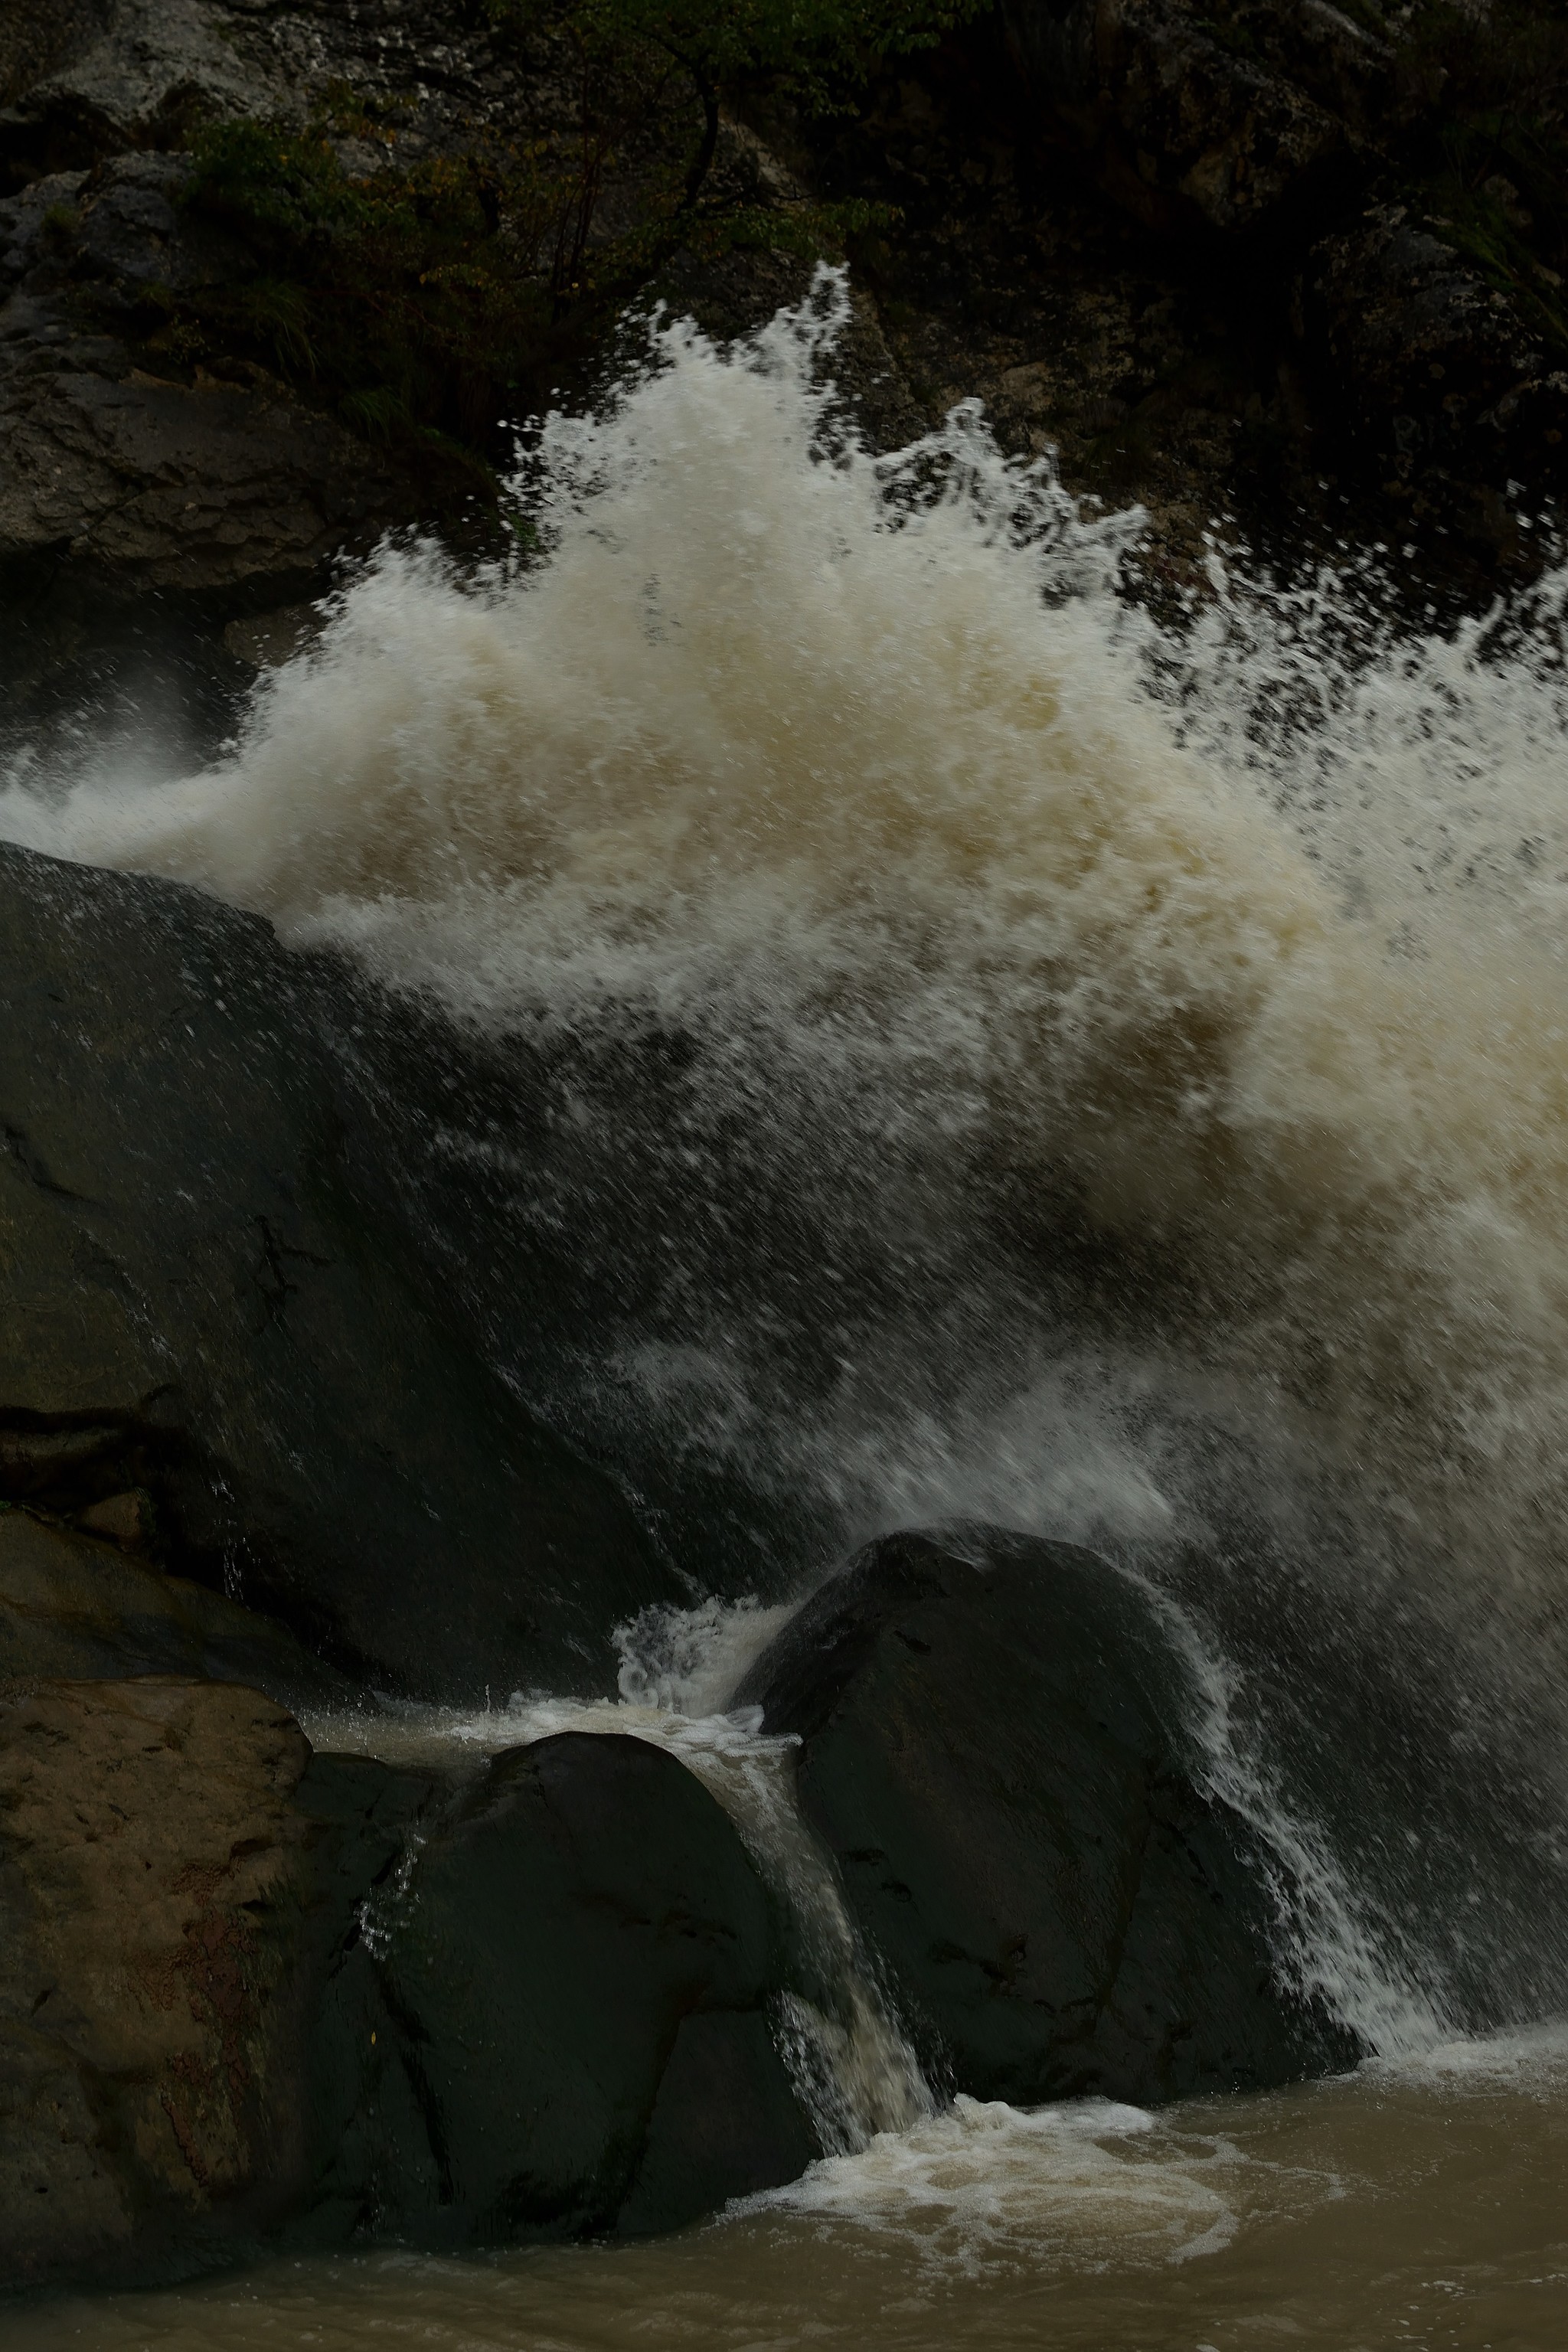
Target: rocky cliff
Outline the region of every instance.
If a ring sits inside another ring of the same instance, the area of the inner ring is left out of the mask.
[[[1008,0],[994,13],[959,7],[946,40],[821,90],[738,66],[707,108],[705,74],[584,47],[572,5],[262,5],[262,0],[87,0],[68,8],[13,7],[0,34],[0,592],[9,599],[5,666],[15,697],[126,675],[160,629],[180,640],[192,709],[223,704],[333,565],[393,525],[426,521],[482,543],[509,420],[563,387],[584,394],[627,304],[663,292],[720,328],[744,325],[795,289],[813,253],[848,251],[860,289],[861,349],[848,365],[872,431],[899,438],[963,394],[981,394],[1008,446],[1058,449],[1068,486],[1152,509],[1154,562],[1189,571],[1205,525],[1228,514],[1250,532],[1408,541],[1432,576],[1468,594],[1537,560],[1534,524],[1557,493],[1568,361],[1563,96],[1568,41],[1532,0],[1499,0],[1477,12],[1247,0]]]

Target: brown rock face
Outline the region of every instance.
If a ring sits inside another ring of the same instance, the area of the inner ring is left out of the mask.
[[[0,2238],[10,2284],[60,2274],[187,2263],[205,2234],[264,2227],[296,2193],[306,2159],[306,2107],[300,2071],[300,1923],[313,1824],[289,1803],[310,1754],[293,1718],[256,1693],[227,1685],[149,1679],[118,1683],[53,1683],[0,1706]]]

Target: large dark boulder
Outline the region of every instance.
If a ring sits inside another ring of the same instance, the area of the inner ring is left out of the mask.
[[[331,970],[285,955],[267,924],[174,885],[67,866],[0,845],[0,1495],[42,1501],[61,1516],[128,1488],[150,1492],[163,1535],[163,1564],[278,1616],[338,1665],[410,1696],[479,1697],[489,1685],[597,1692],[614,1684],[610,1628],[647,1603],[685,1596],[613,1485],[541,1428],[445,1320],[427,1243],[379,1185],[387,1134],[355,1134],[355,1106],[325,1032],[364,1034],[396,1018]],[[417,1129],[423,1114],[413,1097],[381,1110]]]
[[[363,1946],[338,1985],[327,2025],[337,2074],[323,2064],[324,2100],[337,2099],[342,2158],[319,2192],[339,2209],[374,2214],[378,2228],[437,2244],[647,2232],[679,2226],[732,2197],[791,2179],[820,2151],[773,2042],[770,2009],[783,1984],[781,1922],[730,1821],[703,1786],[667,1752],[628,1738],[566,1734],[502,1755],[442,1818],[426,1820],[413,1864],[367,1913]]]
[[[782,1984],[780,1923],[731,1824],[700,1783],[664,1751],[627,1739],[563,1735],[464,1775],[401,1771],[366,1756],[314,1754],[293,1717],[262,1695],[228,1683],[158,1677],[45,1682],[0,1698],[0,2292],[60,2281],[150,2284],[251,2256],[266,2245],[327,2246],[390,2236],[439,2245],[671,2230],[742,2194],[794,2178],[820,2150],[773,2042],[773,2007]]]
[[[1194,1739],[1197,1694],[1148,1593],[1097,1557],[1066,1545],[995,1537],[972,1559],[918,1535],[874,1543],[805,1605],[746,1675],[731,1704],[761,1706],[768,1731],[800,1735],[800,1805],[836,1856],[854,1917],[889,1970],[895,1997],[929,2063],[959,2091],[1022,2105],[1091,2093],[1147,2104],[1185,2093],[1273,2084],[1354,2062],[1359,2047],[1293,1993],[1275,1964],[1274,1861],[1239,1816],[1205,1792]]]

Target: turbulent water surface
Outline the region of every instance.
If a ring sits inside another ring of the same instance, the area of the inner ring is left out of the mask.
[[[392,2252],[298,2261],[173,2292],[67,2299],[6,2315],[13,2352],[307,2352],[417,2346],[439,2352],[588,2352],[631,2345],[663,2352],[784,2352],[784,2347],[862,2346],[882,2352],[946,2352],[947,2347],[1068,2347],[1100,2352],[1233,2352],[1304,2344],[1331,2351],[1552,2352],[1568,2320],[1568,2233],[1563,2207],[1568,2053],[1548,2042],[1439,2050],[1422,2063],[1274,2095],[1186,2105],[1154,2116],[1099,2102],[1032,2115],[962,2101],[954,2112],[817,2168],[802,2183],[679,2238],[638,2246],[541,2250],[462,2262]]]
[[[121,744],[67,773],[42,754],[14,766],[0,829],[57,853],[178,877],[269,916],[289,942],[345,950],[454,1037],[492,1106],[479,1123],[455,1088],[439,1153],[492,1207],[494,1247],[468,1303],[476,1344],[567,1433],[617,1465],[694,1584],[689,1617],[630,1630],[616,1724],[679,1744],[852,1979],[847,1933],[753,1733],[714,1718],[737,1662],[851,1540],[899,1524],[982,1519],[1094,1543],[1160,1589],[1204,1691],[1212,1780],[1289,1854],[1302,1890],[1287,1957],[1379,2053],[1352,2081],[1200,2110],[937,2111],[871,1997],[832,2063],[842,2149],[795,2189],[668,2245],[451,2263],[367,2256],[149,2298],[40,2307],[18,2344],[665,2343],[1548,2344],[1568,2335],[1558,2017],[1568,2011],[1568,1787],[1563,1538],[1568,1488],[1568,712],[1561,575],[1480,622],[1425,631],[1387,567],[1271,583],[1223,559],[1173,623],[1126,592],[1140,522],[1079,512],[1045,469],[1004,463],[974,415],[889,457],[845,433],[828,383],[844,290],[826,276],[810,304],[731,354],[671,327],[605,414],[536,429],[519,456],[516,561],[460,578],[429,548],[387,550],[335,600],[317,644],[263,682],[237,741],[199,774]],[[505,1743],[556,1719],[520,1702],[479,1723],[430,1716],[394,1738]],[[562,1276],[536,1313],[512,1279],[522,1249]]]

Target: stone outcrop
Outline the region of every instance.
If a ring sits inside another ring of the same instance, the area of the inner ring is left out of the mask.
[[[873,1544],[810,1601],[752,1668],[731,1703],[762,1706],[766,1729],[800,1735],[800,1805],[835,1854],[853,1916],[881,1960],[930,2070],[961,2092],[1019,2105],[1092,2094],[1146,2104],[1183,2094],[1268,2084],[1354,2063],[1358,2045],[1295,1995],[1276,1965],[1272,1894],[1279,1866],[1241,1818],[1205,1791],[1194,1735],[1198,1696],[1150,1598],[1102,1561],[1066,1545],[997,1537],[972,1558],[915,1535]]]
[[[49,1523],[19,1507],[0,1508],[0,1693],[26,1689],[42,1679],[98,1679],[163,1675],[244,1684],[292,1708],[354,1706],[359,1694],[280,1626],[201,1585],[167,1573],[123,1546],[141,1547],[151,1512],[143,1498],[129,1492],[86,1506],[76,1529]]]
[[[1313,249],[1303,269],[1299,313],[1302,331],[1334,373],[1350,422],[1363,439],[1382,444],[1394,479],[1405,485],[1436,469],[1498,483],[1514,473],[1526,481],[1552,467],[1568,422],[1568,372],[1521,301],[1487,278],[1452,243],[1453,222],[1396,203],[1376,204]]]
[[[5,107],[101,40],[112,18],[113,0],[10,0],[4,17],[0,22],[0,107]]]
[[[473,477],[452,457],[414,463],[374,448],[253,362],[221,376],[139,360],[135,343],[168,297],[242,274],[252,265],[221,233],[182,214],[178,200],[188,165],[179,156],[128,152],[95,167],[44,177],[0,205],[0,572],[64,562],[112,577],[125,593],[153,588],[233,602],[247,593],[279,601],[310,589],[331,557],[368,547],[387,526],[473,487]]]
[[[1349,464],[1399,511],[1517,552],[1521,543],[1504,514],[1505,499],[1557,492],[1568,414],[1568,325],[1556,300],[1562,269],[1531,243],[1542,227],[1474,130],[1491,117],[1476,91],[1447,120],[1447,69],[1425,52],[1409,12],[1342,11],[1322,0],[1259,5],[1238,0],[1005,0],[1002,16],[1023,86],[1026,137],[1079,155],[1113,205],[1202,263],[1215,289],[1252,311],[1252,332],[1272,314],[1285,397],[1255,392],[1258,425],[1300,450],[1291,502],[1310,506],[1317,476]],[[1514,62],[1510,87],[1518,87],[1527,47]],[[1500,56],[1476,72],[1504,69]]]
[[[325,0],[21,0],[21,18],[0,47],[0,88],[11,100],[0,115],[0,181],[85,167],[132,151],[175,150],[195,122],[233,114],[300,121],[326,89],[347,87],[362,97],[401,100],[401,135],[416,153],[462,142],[476,129],[504,121],[516,107],[519,80],[516,60],[498,47],[483,11],[465,8],[456,0],[374,0],[347,9]]]
[[[376,1821],[394,1780],[378,1766],[317,1764],[293,1719],[254,1692],[225,1685],[158,1679],[48,1683],[0,1706],[0,2284],[10,2287],[62,2277],[152,2279],[230,2258],[299,2207],[320,2168],[310,2063],[313,2007],[332,1945],[350,1930],[352,1898],[395,1853],[402,1830]]]
[[[1173,0],[1005,0],[1002,16],[1034,100],[1058,132],[1083,144],[1110,195],[1150,226],[1165,232],[1204,225],[1228,234],[1276,224],[1280,215],[1313,200],[1325,178],[1354,151],[1366,122],[1386,105],[1393,84],[1389,47],[1323,0],[1292,0],[1286,5],[1199,8]]]
[[[0,850],[0,1112],[8,1146],[0,1162],[0,1294],[7,1339],[0,1377],[0,1485],[63,1516],[137,1486],[151,1493],[164,1536],[163,1563],[281,1617],[313,1650],[392,1690],[452,1698],[541,1686],[596,1692],[614,1685],[610,1628],[650,1601],[685,1597],[614,1486],[541,1428],[444,1320],[432,1246],[404,1221],[377,1132],[347,1088],[342,1055],[393,1014],[330,968],[284,955],[267,925],[181,887]],[[386,1107],[418,1126],[417,1103]]]
[[[242,0],[91,0],[45,9],[27,0],[0,31],[0,585],[22,599],[24,644],[5,648],[0,684],[68,667],[81,632],[103,635],[105,614],[152,592],[200,603],[205,626],[321,593],[335,558],[366,551],[389,527],[457,513],[489,494],[484,468],[449,443],[405,434],[395,446],[348,430],[328,396],[289,384],[256,357],[148,351],[174,302],[267,275],[268,262],[181,204],[188,142],[203,123],[237,115],[300,124],[329,89],[394,103],[403,163],[516,125],[518,68],[472,12],[399,5],[275,7]],[[546,70],[539,103],[555,104]]]
[[[47,1682],[0,1703],[0,2290],[62,2279],[148,2282],[235,2259],[266,2242],[317,2245],[388,2237],[441,2246],[674,2229],[737,2195],[792,2179],[818,2150],[772,2037],[783,1945],[773,1906],[727,1818],[700,1783],[665,1752],[630,1739],[566,1735],[500,1757],[467,1787],[397,1771],[364,1757],[313,1756],[292,1717],[255,1692],[213,1682],[153,1679]]]
[[[437,2245],[651,2232],[683,2225],[728,2199],[794,2179],[820,2150],[773,2042],[770,2006],[783,1988],[783,1939],[773,1905],[730,1822],[702,1785],[667,1752],[630,1738],[564,1734],[500,1756],[479,1780],[423,1822],[410,1864],[368,1909],[363,1948],[334,1990],[331,2041],[352,2063],[328,2093],[342,2101],[333,2137],[344,2153],[321,2192],[340,2204],[375,2211],[380,2231]]]

